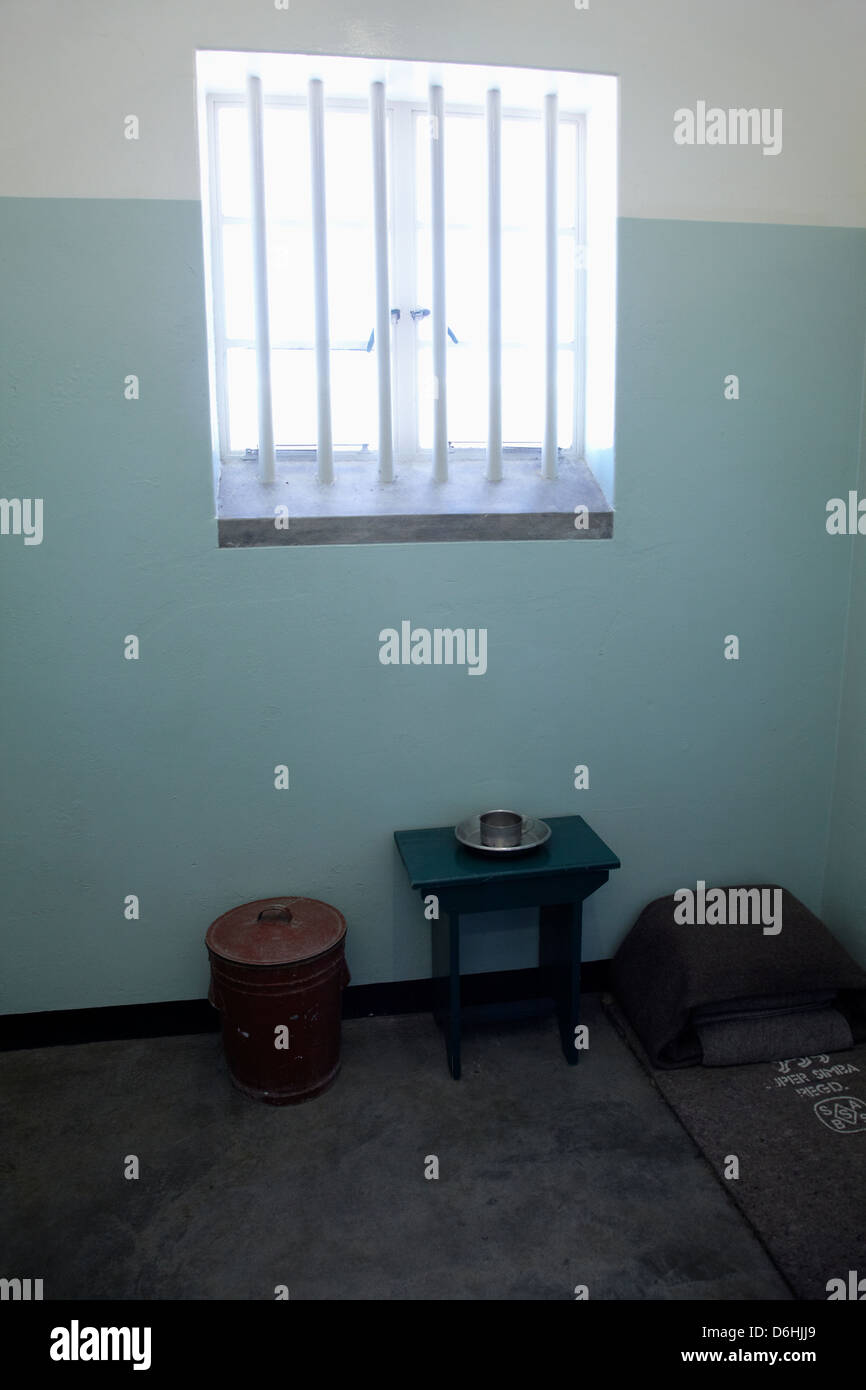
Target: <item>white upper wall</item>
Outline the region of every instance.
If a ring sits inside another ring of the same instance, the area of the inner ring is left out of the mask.
[[[621,150],[620,215],[866,227],[866,0],[656,0],[588,0],[588,10],[575,9],[575,0],[315,0],[289,0],[287,11],[266,0],[1,0],[0,22],[0,196],[198,199],[195,58],[196,48],[294,51],[531,66],[615,74],[621,78]],[[673,141],[674,111],[700,102],[719,107],[782,108],[781,153],[767,158],[759,146],[679,146]],[[123,118],[139,116],[140,140],[124,139]]]

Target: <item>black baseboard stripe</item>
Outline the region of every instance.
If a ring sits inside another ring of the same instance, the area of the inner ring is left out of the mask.
[[[106,1041],[213,1032],[220,1030],[220,1016],[205,998],[157,1003],[6,1015],[0,1016],[0,1051]],[[344,1019],[429,1012],[432,1008],[433,982],[427,979],[350,986],[344,991],[343,1014]],[[541,997],[540,975],[533,969],[468,974],[461,980],[461,998],[466,1007]],[[582,990],[596,993],[608,988],[609,960],[584,963],[581,978]]]

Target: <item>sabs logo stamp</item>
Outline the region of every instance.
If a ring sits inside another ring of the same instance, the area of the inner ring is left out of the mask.
[[[80,1327],[79,1321],[74,1319],[68,1328],[59,1326],[51,1330],[50,1358],[56,1361],[132,1361],[134,1371],[151,1369],[151,1341],[152,1331],[150,1327]]]
[[[382,665],[466,665],[469,676],[485,674],[487,667],[487,629],[412,628],[411,620],[401,620],[400,633],[392,627],[380,631],[378,638],[380,645],[379,660]]]
[[[762,153],[765,157],[778,155],[782,149],[782,108],[731,108],[707,107],[705,100],[698,100],[694,111],[689,108],[679,108],[674,113],[674,142],[679,145],[763,145]]]

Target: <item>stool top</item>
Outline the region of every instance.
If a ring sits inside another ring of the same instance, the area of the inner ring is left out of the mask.
[[[319,900],[301,897],[279,897],[253,901],[236,907],[215,920],[206,932],[206,943],[210,951],[223,958],[243,965],[270,966],[298,963],[315,958],[338,944],[346,934],[346,923],[342,914],[334,907]]]
[[[552,832],[549,840],[535,850],[515,855],[487,855],[465,848],[456,839],[453,827],[396,831],[394,837],[413,888],[482,883],[491,880],[533,878],[596,870],[609,870],[621,867],[618,857],[580,816],[544,817]]]

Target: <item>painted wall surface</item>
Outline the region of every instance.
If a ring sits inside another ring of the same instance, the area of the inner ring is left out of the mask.
[[[826,501],[857,485],[866,324],[866,189],[855,181],[866,103],[856,66],[866,32],[859,3],[700,6],[680,0],[576,10],[570,1],[424,6],[377,0],[363,7],[293,0],[288,12],[233,3],[6,4],[1,95],[6,142],[0,162],[3,496],[44,498],[43,544],[1,537],[6,889],[0,1010],[11,1012],[189,998],[206,993],[205,927],[229,905],[271,893],[307,892],[346,912],[353,982],[415,978],[429,972],[429,929],[392,846],[394,828],[449,823],[483,805],[514,804],[541,815],[582,813],[622,858],[623,867],[586,907],[585,959],[608,956],[647,900],[693,882],[781,881],[818,911],[822,904],[853,545],[824,531]],[[618,280],[617,511],[614,540],[217,550],[213,503],[193,64],[195,46],[312,50],[587,68],[621,75],[622,145]],[[860,762],[840,774],[830,851],[838,888],[827,893],[827,919],[864,955],[862,867],[851,868],[862,804],[863,606],[854,602],[840,741]],[[768,159],[756,148],[676,148],[673,110],[697,101],[784,108],[784,152]],[[380,665],[378,632],[407,618],[418,626],[487,627],[489,671]],[[532,963],[532,931],[526,916],[478,924],[467,958],[475,970]],[[590,765],[590,790],[573,790],[574,764]],[[140,116],[141,140],[123,140],[123,116]],[[274,790],[275,764],[290,765],[290,790]],[[123,660],[125,635],[140,637],[140,661]],[[123,377],[140,376],[141,399],[124,400]],[[740,661],[723,660],[726,635],[740,636]],[[740,400],[724,400],[724,376],[739,374]],[[124,920],[126,895],[140,896],[141,920]]]

